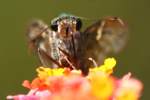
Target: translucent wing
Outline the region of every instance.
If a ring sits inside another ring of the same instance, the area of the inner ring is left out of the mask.
[[[33,20],[33,21],[29,23],[26,36],[27,36],[29,48],[32,52],[33,50],[39,58],[41,63],[43,64],[41,65],[48,66],[53,66],[51,65],[51,61],[48,57],[50,54],[51,50],[50,46],[49,35],[51,31],[48,27],[48,25],[46,25],[43,21],[39,20]]]
[[[117,53],[122,50],[122,49],[125,45],[126,44],[128,35],[127,36],[128,30],[127,26],[124,21],[117,17],[107,17],[103,19],[98,21],[86,29],[84,32],[87,44],[87,49],[86,53],[88,57],[92,57],[94,59],[99,62],[102,62],[105,56],[110,53]]]
[[[45,40],[46,37],[48,33],[47,29],[48,31],[48,27],[43,21],[39,20],[32,20],[29,24],[27,29],[26,36],[29,43],[29,47],[31,47],[31,49],[36,49],[36,51],[41,41]]]

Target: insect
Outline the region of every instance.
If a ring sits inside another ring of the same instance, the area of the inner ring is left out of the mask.
[[[71,69],[81,69],[83,75],[87,75],[88,73],[89,67],[94,66],[96,61],[97,64],[101,64],[101,63],[106,56],[110,53],[117,53],[125,46],[127,39],[128,28],[124,21],[117,17],[106,17],[102,19],[95,22],[95,23],[88,27],[83,31],[80,30],[82,26],[82,22],[80,18],[76,16],[65,14],[67,15],[62,15],[52,20],[50,25],[45,24],[43,21],[39,20],[35,20],[30,23],[28,27],[27,34],[26,34],[28,39],[29,47],[34,51],[35,51],[39,58],[43,66],[53,66],[53,68],[62,67],[68,67]]]

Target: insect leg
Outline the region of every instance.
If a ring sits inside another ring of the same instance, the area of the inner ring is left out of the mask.
[[[44,61],[47,60],[48,60],[52,62],[58,66],[58,67],[62,67],[60,63],[54,59],[49,55],[46,54],[42,49],[38,48],[38,53],[40,60],[42,64],[47,66],[46,62]],[[43,58],[44,58],[44,59],[43,60]]]
[[[94,67],[97,67],[98,65],[94,59],[90,57],[87,59],[89,60],[93,63]]]
[[[69,53],[68,53],[64,50],[59,47],[58,47],[61,52],[65,55],[72,60],[75,58],[71,57]]]
[[[64,50],[60,48],[58,49],[66,56],[64,58],[73,69],[77,69],[76,68],[73,64],[72,62],[74,62],[74,58],[69,55],[71,54],[69,54]],[[71,61],[70,62],[70,60],[71,60]]]

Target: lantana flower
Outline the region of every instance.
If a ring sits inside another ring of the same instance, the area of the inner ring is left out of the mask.
[[[116,64],[116,60],[113,58],[109,58],[105,60],[103,65],[89,69],[89,73],[87,76],[83,76],[80,70],[71,70],[67,68],[63,68],[53,69],[44,67],[40,67],[36,70],[38,74],[36,78],[34,78],[32,82],[25,80],[22,85],[30,90],[27,94],[10,95],[6,97],[8,98],[6,99],[17,100],[137,100],[140,98],[142,89],[143,87],[142,83],[138,80],[134,78],[131,77],[131,73],[129,73],[121,78],[120,79],[112,75],[113,71],[113,67],[114,68]]]

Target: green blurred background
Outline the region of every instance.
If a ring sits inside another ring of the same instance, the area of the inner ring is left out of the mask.
[[[50,20],[55,17],[61,13],[69,13],[90,19],[97,19],[101,18],[105,16],[119,16],[123,19],[128,22],[129,29],[130,33],[130,38],[127,46],[119,55],[115,56],[118,61],[118,65],[115,71],[115,75],[120,77],[130,71],[133,73],[133,76],[139,78],[144,84],[144,88],[141,100],[148,100],[149,96],[150,82],[149,74],[150,72],[150,40],[150,0],[0,0],[0,100],[5,100],[6,95],[10,94],[25,93],[27,90],[22,87],[21,84],[24,79],[31,79],[36,76],[35,68],[37,67],[38,61],[35,56],[34,56],[28,52],[26,40],[25,36],[25,32],[26,26],[29,21],[34,18],[39,18],[43,20],[48,23],[50,23]],[[85,27],[93,22],[92,20],[84,20],[84,27]]]

